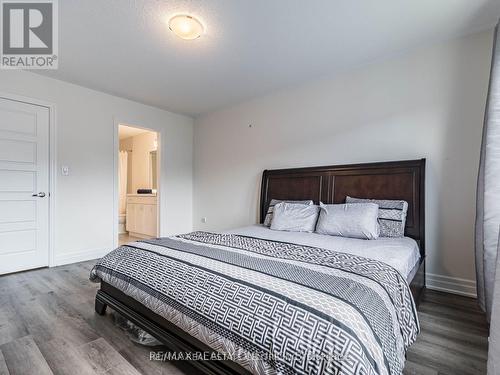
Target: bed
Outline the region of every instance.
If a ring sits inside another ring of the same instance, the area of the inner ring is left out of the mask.
[[[141,241],[120,247],[101,259],[91,272],[91,280],[102,283],[96,296],[95,311],[103,315],[108,305],[178,353],[192,353],[192,364],[211,374],[271,374],[275,373],[330,374],[401,374],[404,366],[406,349],[415,341],[419,328],[416,307],[425,284],[424,197],[425,160],[406,161],[263,171],[261,190],[260,224],[263,223],[271,199],[292,200],[310,199],[317,203],[342,203],[348,195],[376,199],[402,199],[409,203],[404,239],[357,240],[307,233],[281,233],[260,225],[236,229],[220,233],[196,232],[178,236]]]
[[[387,238],[381,237],[376,240],[363,240],[352,238],[324,235],[315,233],[301,232],[291,232],[271,230],[270,228],[261,224],[226,230],[222,233],[233,234],[248,237],[264,239],[272,241],[292,243],[335,251],[343,250],[342,252],[383,262],[393,267],[403,275],[410,284],[413,279],[413,273],[420,264],[420,252],[419,247],[416,241],[410,237],[396,238]]]

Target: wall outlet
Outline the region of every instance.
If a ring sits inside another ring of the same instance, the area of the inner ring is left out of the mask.
[[[63,176],[68,176],[69,174],[69,166],[64,165],[62,166],[61,167],[61,172]]]
[[[206,217],[202,217],[201,220],[202,223],[207,223],[207,218]]]

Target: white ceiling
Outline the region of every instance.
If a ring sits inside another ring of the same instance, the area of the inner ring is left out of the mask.
[[[500,1],[493,0],[211,0],[59,0],[59,18],[60,58],[58,71],[43,71],[43,74],[176,112],[195,115],[217,109],[276,90],[292,86],[421,45],[492,27],[500,15]],[[185,12],[198,16],[206,26],[206,34],[195,41],[183,41],[169,31],[166,22],[171,15]]]
[[[119,125],[119,132],[118,130],[120,140],[131,137],[148,132],[149,131],[144,129],[123,125]]]

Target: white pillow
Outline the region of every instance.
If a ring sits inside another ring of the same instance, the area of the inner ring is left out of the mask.
[[[363,239],[378,239],[380,232],[378,221],[378,205],[373,203],[360,203],[324,205],[320,201],[320,206],[321,210],[316,228],[317,233],[322,234]]]
[[[315,205],[296,204],[290,203],[282,202],[275,205],[272,219],[270,229],[274,230],[300,232],[313,232],[315,228],[319,212],[319,207]]]
[[[272,199],[269,205],[267,213],[263,224],[268,227],[270,227],[272,220],[274,208],[275,205],[282,202],[297,204],[301,204],[312,205],[314,201],[310,200],[282,200]]]

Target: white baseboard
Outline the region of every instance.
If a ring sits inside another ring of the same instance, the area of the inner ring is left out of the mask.
[[[426,273],[426,287],[429,289],[451,293],[476,298],[477,296],[476,288],[476,284],[475,280],[471,280]]]
[[[59,254],[55,256],[55,262],[54,266],[58,266],[68,264],[90,260],[100,258],[108,253],[113,249],[109,248],[103,249],[95,249],[73,252],[63,254]]]

